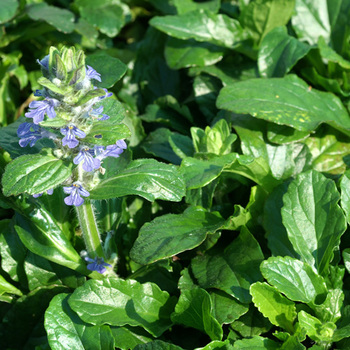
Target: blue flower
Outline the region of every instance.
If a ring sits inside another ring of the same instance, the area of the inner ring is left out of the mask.
[[[59,103],[59,101],[54,99],[47,98],[47,99],[40,101],[32,101],[29,105],[30,111],[24,114],[28,118],[33,118],[33,120],[34,124],[38,124],[44,120],[45,113],[47,114],[49,118],[53,118],[57,115],[54,109]]]
[[[68,145],[69,148],[75,148],[79,143],[79,141],[74,137],[85,138],[86,134],[75,126],[71,124],[71,125],[66,126],[65,128],[61,128],[60,131],[63,135],[67,135],[62,139],[62,142],[63,146]]]
[[[41,60],[38,59],[37,61],[44,69],[48,70],[49,69],[48,65],[49,67],[49,55],[47,55]]]
[[[92,271],[96,271],[101,274],[102,274],[107,271],[106,267],[111,267],[113,266],[107,263],[103,261],[105,260],[101,257],[95,257],[95,259],[92,259],[88,257],[85,257],[86,262],[87,261],[91,263],[87,265],[87,269],[88,269]]]
[[[53,189],[50,189],[45,192],[49,195],[52,195],[53,193]],[[37,198],[43,195],[43,193],[38,193],[40,194],[33,194],[33,197],[36,198]]]
[[[74,184],[68,187],[63,187],[64,192],[70,195],[64,199],[64,202],[68,205],[80,206],[84,203],[84,199],[80,196],[87,197],[91,194],[86,190],[78,183],[74,183]]]
[[[113,94],[114,93],[109,93],[107,89],[105,88],[102,89],[105,91],[105,95],[103,96],[98,97],[99,100],[101,100],[112,96]],[[94,87],[94,89],[97,89],[97,87]]]
[[[74,164],[78,164],[83,161],[83,163],[82,167],[84,171],[90,172],[100,167],[101,163],[100,159],[95,158],[94,159],[92,155],[93,151],[86,147],[83,147],[79,152],[77,156],[73,159]]]
[[[17,130],[17,134],[20,139],[18,144],[22,147],[26,147],[29,144],[32,148],[38,140],[42,138],[42,135],[40,130],[40,126],[36,125],[37,124],[28,123],[24,123],[20,124]]]
[[[94,79],[100,82],[101,82],[101,74],[99,74],[96,70],[91,67],[92,66],[87,65],[86,76],[90,79]]]
[[[110,116],[106,115],[108,114],[102,114],[104,107],[103,106],[99,106],[99,107],[90,111],[89,110],[89,115],[93,118],[99,120],[97,121],[101,121],[106,120],[110,118]],[[103,115],[101,116],[103,117],[98,118],[101,114]]]
[[[125,141],[121,139],[117,141],[115,145],[110,145],[105,148],[102,146],[95,146],[94,148],[95,156],[99,159],[103,159],[107,157],[119,157],[127,147]]]

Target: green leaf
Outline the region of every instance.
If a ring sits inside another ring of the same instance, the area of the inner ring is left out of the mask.
[[[250,308],[246,305],[241,303],[232,297],[225,293],[219,290],[212,290],[210,293],[210,297],[212,302],[213,308],[213,315],[220,324],[229,324],[236,320],[241,316],[245,314]]]
[[[289,299],[306,303],[314,303],[317,297],[317,302],[326,296],[327,290],[324,279],[319,275],[316,274],[308,264],[304,263],[299,260],[288,257],[271,257],[262,263],[260,268],[263,275],[270,284],[277,288],[278,291],[286,295]]]
[[[172,325],[169,316],[173,309],[173,302],[168,293],[161,291],[159,287],[153,283],[148,283],[142,284],[134,280],[123,280],[119,278],[105,278],[102,280],[89,280],[82,286],[76,289],[68,300],[69,305],[79,316],[84,321],[96,325],[108,324],[116,326],[130,325],[131,326],[141,326],[157,338]]]
[[[266,231],[266,237],[268,242],[268,246],[273,256],[288,256],[299,259],[299,254],[296,253],[290,241],[285,227],[282,222],[281,209],[283,206],[283,195],[287,192],[288,184],[285,182],[280,185],[276,187],[265,201],[264,210],[263,224]]]
[[[309,89],[307,84],[295,75],[291,75],[284,78],[258,79],[252,79],[227,86],[222,89],[218,97],[217,104],[218,108],[225,109],[236,113],[247,114],[279,124],[290,126],[301,131],[312,131],[318,127],[321,123],[326,123],[338,129],[349,136],[350,134],[350,119],[348,113],[339,99],[332,94],[318,91],[313,89]]]
[[[57,186],[66,180],[71,175],[72,169],[72,163],[67,164],[51,155],[35,154],[37,155],[24,155],[17,158],[13,161],[5,168],[5,172],[2,179],[4,196],[17,195],[26,192],[30,194],[34,194],[41,193]]]
[[[78,271],[83,274],[89,274],[85,263],[62,232],[57,223],[45,209],[41,208],[39,209],[35,209],[25,216],[18,213],[15,216],[15,229],[24,245],[31,251],[36,254],[56,263]]]
[[[182,177],[178,172],[175,166],[158,162],[152,159],[138,159],[130,163],[127,167],[106,180],[102,180],[94,189],[90,191],[90,198],[95,199],[105,199],[129,195],[138,195],[150,201],[158,199],[173,201],[180,201],[185,194],[185,186]]]
[[[268,123],[267,128],[267,137],[270,142],[278,144],[291,143],[295,141],[301,141],[308,137],[310,133],[309,132],[301,131],[295,129],[288,126],[271,123]]]
[[[203,3],[197,3],[191,0],[173,0],[174,4],[177,10],[177,14],[182,14],[188,12],[201,9],[216,13],[219,11],[220,7],[220,0],[213,0],[207,1]]]
[[[131,134],[129,128],[124,124],[115,124],[106,120],[107,121],[102,121],[95,124],[90,131],[88,135],[84,138],[84,142],[89,143],[106,146],[115,144],[117,140],[128,138]]]
[[[276,27],[268,33],[262,41],[258,56],[258,64],[260,75],[263,77],[282,77],[291,70],[296,63],[309,52],[312,47],[304,43],[291,36],[288,35],[286,27]]]
[[[154,339],[142,327],[136,327],[125,326],[121,327],[110,327],[115,340],[115,346],[123,350],[129,350],[130,348],[134,349],[137,345],[141,344],[145,344],[150,342]]]
[[[99,350],[113,350],[115,349],[113,336],[109,327],[105,325],[99,326],[95,326],[82,322],[80,318],[72,311],[68,304],[69,294],[59,294],[52,299],[45,313],[45,328],[48,335],[48,340],[52,350],[64,350],[68,349],[83,350],[89,348]]]
[[[226,341],[218,341],[216,340],[211,342],[204,347],[202,348],[197,348],[194,350],[230,350],[231,348],[230,344],[229,339],[224,340]]]
[[[207,42],[216,45],[226,47],[230,49],[234,49],[243,41],[247,38],[246,33],[241,26],[238,21],[227,16],[219,14],[217,15],[204,10],[198,10],[185,13],[181,15],[173,16],[153,17],[150,22],[150,25],[171,36],[182,40],[193,39],[200,42]]]
[[[252,350],[275,350],[280,349],[280,344],[270,339],[258,336],[254,336],[253,338],[248,339],[238,340],[234,343],[233,350],[245,350],[243,349]]]
[[[313,310],[315,311],[315,316],[323,322],[331,322],[335,323],[341,316],[341,310],[343,306],[344,296],[344,292],[340,289],[329,289],[326,299],[322,304],[313,306]]]
[[[259,44],[266,34],[276,27],[286,25],[292,15],[295,4],[295,0],[256,0],[244,8],[240,16],[240,21],[244,27],[249,30],[256,43]]]
[[[74,29],[75,25],[74,24],[74,14],[70,11],[66,9],[58,8],[60,7],[51,6],[43,2],[42,3],[32,4],[27,6],[26,11],[29,17],[35,20],[43,20],[50,24],[58,30],[64,33],[71,33]]]
[[[223,57],[224,53],[224,49],[215,45],[205,42],[201,43],[196,41],[192,39],[188,40],[182,40],[171,37],[169,37],[166,43],[165,49],[164,53],[166,61],[168,65],[171,69],[178,69],[190,67],[195,66],[206,66],[214,64],[220,61]]]
[[[259,266],[264,257],[258,243],[246,227],[242,227],[240,235],[230,244],[226,248],[223,252],[208,251],[205,255],[199,256],[192,260],[191,266],[194,275],[198,281],[199,285],[203,288],[216,288],[223,291],[236,298],[243,303],[248,303],[252,300],[249,292],[249,288],[252,283],[261,280],[261,275],[259,270]]]
[[[169,214],[161,216],[146,224],[142,227],[130,253],[130,257],[139,264],[148,264],[158,260],[170,257],[187,250],[193,249],[201,244],[206,238],[208,234],[213,234],[225,224],[225,220],[216,212],[210,213],[204,209],[199,207],[190,207],[181,214]],[[173,227],[169,231],[167,227]]]
[[[213,316],[211,310],[212,308],[210,296],[204,289],[198,288],[182,291],[178,302],[175,307],[175,311],[171,315],[171,320],[175,323],[183,325],[197,329],[205,333],[213,340],[221,340],[223,335],[223,331],[219,323]]]
[[[5,293],[14,294],[20,296],[22,296],[22,292],[17,288],[10,283],[6,281],[4,277],[0,275],[0,295],[4,294]]]
[[[350,273],[350,248],[347,248],[343,250],[342,254],[344,261],[345,266],[348,272]]]
[[[320,36],[317,43],[319,48],[321,57],[326,60],[332,62],[338,63],[342,68],[346,69],[350,69],[350,61],[346,60],[341,56],[338,54],[329,46],[327,44],[324,37]]]
[[[102,82],[94,81],[94,85],[101,88],[110,88],[114,86],[116,82],[120,80],[125,74],[127,70],[127,66],[117,58],[111,56],[103,52],[97,52],[97,53],[90,55],[86,57],[86,63],[95,69],[99,73],[101,74],[101,78]],[[105,110],[104,113],[108,114]],[[109,99],[105,100],[108,101]]]
[[[323,323],[318,319],[302,310],[298,314],[298,319],[301,327],[302,327],[306,330],[306,334],[313,340],[319,342],[332,342],[335,329],[336,329],[336,325],[331,322]]]
[[[324,126],[313,135],[307,138],[304,142],[310,150],[311,156],[312,168],[320,172],[335,175],[339,175],[344,173],[347,167],[348,160],[350,153],[350,143],[347,137],[336,130]]]
[[[159,340],[155,340],[155,341],[145,344],[140,344],[136,346],[133,350],[182,350],[184,349],[180,347],[173,344],[169,343]],[[161,0],[162,2],[165,0]]]
[[[350,170],[347,170],[342,177],[340,182],[341,196],[341,206],[345,213],[347,221],[350,225]]]
[[[250,288],[250,293],[251,293],[253,302],[262,314],[269,319],[271,323],[284,329],[290,333],[294,333],[294,328],[293,323],[295,319],[297,314],[295,305],[296,304],[286,298],[279,293],[276,288],[272,287],[266,283],[257,282],[252,284]]]
[[[284,224],[288,233],[288,236],[295,250],[301,257],[306,262],[311,266],[316,268],[320,275],[326,275],[328,270],[328,266],[333,257],[333,251],[339,247],[341,236],[347,227],[344,213],[337,203],[340,199],[340,195],[333,181],[314,171],[308,171],[297,176],[297,178],[291,182],[286,193],[283,197],[284,206],[281,211]]]
[[[10,20],[15,14],[19,5],[18,1],[16,0],[6,0],[2,1],[0,12],[0,24],[4,23]]]
[[[317,43],[319,37],[321,36],[325,38],[327,43],[330,41],[332,24],[336,22],[337,18],[330,18],[328,11],[328,1],[317,1],[295,0],[295,10],[292,17],[292,26],[300,41],[306,41],[312,45]]]
[[[76,0],[75,4],[79,9],[80,15],[89,23],[100,30],[104,34],[110,37],[115,37],[126,23],[126,20],[124,11],[129,11],[127,6],[124,4],[122,4],[118,1],[102,0],[97,2],[93,0]]]

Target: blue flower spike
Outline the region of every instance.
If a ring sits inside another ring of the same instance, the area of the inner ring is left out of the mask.
[[[60,131],[65,136],[62,140],[63,147],[67,145],[70,148],[74,148],[79,145],[79,140],[76,139],[76,136],[80,138],[84,138],[87,136],[86,135],[82,130],[78,129],[75,125],[72,124],[65,127],[66,128],[61,128]]]
[[[46,98],[45,100],[39,101],[32,101],[29,105],[29,112],[25,113],[26,118],[33,118],[33,120],[34,124],[38,124],[44,120],[45,114],[51,119],[56,117],[56,113],[54,109],[59,103],[59,101],[55,99],[51,98]]]
[[[67,205],[76,206],[78,207],[84,203],[84,199],[80,196],[87,197],[91,194],[86,190],[78,183],[74,183],[74,184],[68,187],[63,187],[64,192],[70,195],[64,199],[64,201]]]
[[[89,262],[91,263],[87,265],[87,269],[88,269],[91,271],[95,271],[101,274],[105,273],[107,269],[105,268],[107,267],[111,267],[113,266],[107,263],[106,263],[102,257],[95,257],[95,259],[89,258],[90,257],[85,257],[85,259],[88,263]]]
[[[82,147],[79,152],[77,156],[73,159],[74,164],[78,164],[82,162],[82,167],[84,171],[90,172],[100,167],[101,163],[100,159],[96,158],[93,158],[92,153],[93,155],[93,150],[91,150],[87,147]]]

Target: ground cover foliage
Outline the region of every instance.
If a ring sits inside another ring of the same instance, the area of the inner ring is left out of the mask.
[[[0,348],[9,350],[126,349],[144,350],[219,349],[291,349],[350,349],[350,239],[348,227],[350,220],[350,45],[350,0],[97,0],[2,0],[0,10],[0,155],[2,182],[0,197]],[[65,126],[71,115],[61,105],[80,111],[94,101],[93,117],[83,141],[90,147],[104,151],[112,144],[118,154],[94,158],[101,162],[87,164],[82,175],[77,161],[88,154],[73,151],[81,131],[71,124]],[[51,110],[28,126],[34,107],[45,98],[45,108],[56,107],[54,119]],[[69,56],[82,63],[79,69],[69,68]],[[41,139],[39,130],[52,130],[49,139]],[[87,82],[85,93],[76,95],[82,81]],[[77,175],[85,187],[70,182]],[[60,129],[66,140],[57,141]],[[48,99],[48,91],[60,101]],[[69,130],[76,132],[67,142]],[[103,121],[102,109],[110,118]]]

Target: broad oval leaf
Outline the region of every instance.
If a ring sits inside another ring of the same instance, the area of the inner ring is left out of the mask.
[[[198,10],[185,13],[181,15],[173,16],[153,17],[149,24],[172,37],[184,40],[191,39],[202,42],[208,42],[215,45],[226,47],[232,49],[238,46],[242,41],[246,40],[248,36],[246,31],[244,31],[239,22],[225,15],[218,14],[214,14],[204,10]]]
[[[214,233],[222,227],[226,221],[216,212],[211,213],[200,207],[191,207],[181,214],[169,214],[161,216],[146,224],[141,229],[139,235],[135,242],[133,247],[130,252],[130,257],[139,264],[148,264],[158,260],[173,256],[186,250],[192,249],[198,246],[204,241],[208,234]]]
[[[19,5],[18,1],[16,0],[3,0],[1,5],[0,18],[0,22],[1,24],[6,22],[12,18],[14,16]]]
[[[38,154],[34,155],[24,155],[17,158],[7,165],[2,180],[4,196],[17,195],[23,193],[36,194],[41,193],[57,186],[67,179],[72,174],[72,163],[65,163],[52,155],[47,155]]]
[[[185,186],[184,181],[176,166],[162,163],[152,159],[139,159],[132,162],[124,169],[117,173],[113,176],[101,181],[95,188],[90,191],[90,199],[106,199],[128,195],[138,195],[150,201],[158,199],[173,201],[180,201],[185,194]]]
[[[300,41],[293,37],[288,35],[286,27],[277,27],[266,35],[261,44],[258,56],[258,63],[259,71],[262,77],[282,77],[291,70],[292,67],[303,57],[308,53],[311,48],[312,47]]]
[[[329,264],[333,257],[333,251],[339,247],[340,239],[346,228],[346,221],[344,213],[337,203],[340,199],[340,195],[334,182],[321,174],[313,170],[298,175],[296,179],[292,181],[283,197],[283,201],[284,205],[281,210],[284,225],[294,249],[301,257],[307,263],[318,271],[320,275],[327,274]]]
[[[277,289],[271,286],[266,283],[257,282],[252,284],[250,288],[250,293],[251,293],[253,302],[262,314],[269,319],[271,323],[284,329],[292,334],[294,332],[294,328],[293,323],[295,319],[297,314],[296,310],[295,303],[289,300],[280,294]]]
[[[221,290],[236,298],[243,303],[248,303],[252,300],[249,292],[249,288],[251,284],[262,279],[259,269],[260,264],[264,258],[260,247],[258,243],[246,227],[242,227],[240,235],[222,252],[214,252],[208,251],[204,256],[199,256],[192,260],[191,266],[194,275],[198,281],[199,285],[203,288],[216,288]]]
[[[125,280],[118,278],[105,278],[102,280],[89,280],[82,286],[76,289],[68,301],[70,306],[79,316],[84,321],[96,325],[108,324],[118,326],[128,325],[133,326],[141,326],[150,333],[156,337],[158,337],[171,326],[170,314],[173,310],[174,304],[168,293],[162,290],[154,283],[148,283],[142,284],[134,280]]]
[[[280,343],[278,343],[268,338],[266,338],[259,336],[255,336],[253,337],[235,341],[233,348],[233,350],[253,350],[251,349],[258,350],[276,350],[280,349]]]
[[[113,336],[109,327],[105,325],[99,326],[94,326],[81,321],[77,314],[72,311],[68,304],[69,294],[58,294],[52,299],[48,308],[45,313],[45,327],[48,337],[48,341],[52,350],[83,350],[87,349],[106,350],[113,350],[115,349]]]
[[[259,79],[252,79],[226,86],[220,92],[217,101],[217,107],[237,113],[246,114],[250,114],[254,117],[264,119],[278,124],[287,125],[301,131],[313,131],[322,123],[326,123],[338,129],[347,135],[350,135],[350,117],[339,98],[330,93],[318,91],[314,89],[309,89],[308,85],[301,79],[294,75],[290,75],[283,78]]]
[[[271,257],[262,263],[260,269],[263,275],[270,284],[277,288],[278,291],[286,295],[290,300],[308,303],[314,302],[317,297],[320,299],[325,297],[327,290],[324,279],[320,275],[316,274],[308,264],[304,263],[299,260],[288,257]]]
[[[223,331],[220,325],[212,314],[212,306],[210,296],[203,288],[197,288],[182,291],[178,302],[175,307],[175,311],[171,315],[171,320],[175,323],[183,325],[197,329],[205,333],[213,340],[221,340],[223,335]]]

